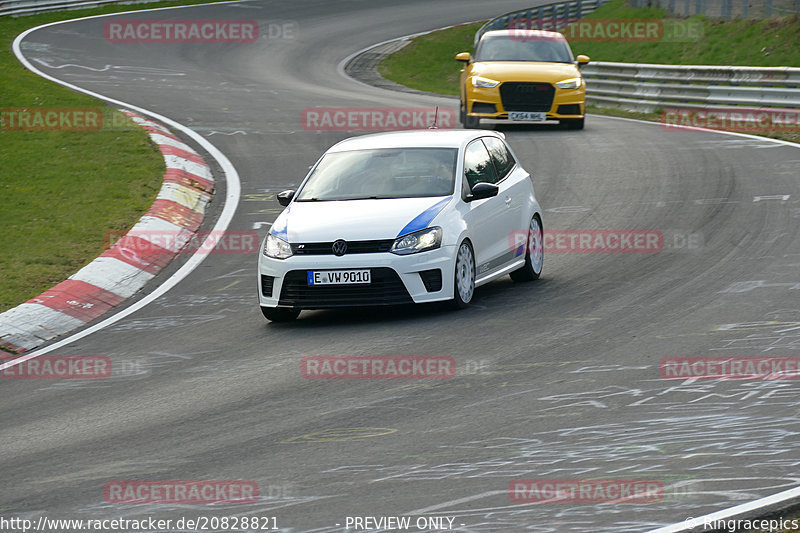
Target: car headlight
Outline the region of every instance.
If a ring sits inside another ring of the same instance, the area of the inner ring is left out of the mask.
[[[556,83],[555,85],[560,88],[565,89],[576,89],[580,87],[582,83],[582,78],[573,78],[565,80]]]
[[[265,256],[278,259],[285,259],[293,255],[292,249],[289,243],[270,233],[267,235],[262,252]]]
[[[442,230],[440,227],[433,227],[407,234],[396,239],[391,247],[390,252],[398,255],[406,255],[420,252],[439,248],[441,246]]]
[[[497,86],[500,82],[495,80],[478,76],[472,77],[472,83],[473,87],[493,88]]]

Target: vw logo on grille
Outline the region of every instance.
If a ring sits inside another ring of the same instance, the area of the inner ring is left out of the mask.
[[[347,244],[345,240],[340,239],[335,241],[332,245],[332,252],[337,256],[342,256],[346,253],[347,249]]]

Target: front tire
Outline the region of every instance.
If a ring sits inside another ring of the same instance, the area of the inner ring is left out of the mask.
[[[529,229],[526,249],[525,262],[521,268],[510,273],[511,279],[516,282],[520,282],[536,280],[540,277],[543,266],[543,231],[541,222],[538,215],[534,215],[531,221]]]
[[[567,129],[572,130],[584,130],[584,118],[580,119],[574,119],[564,120],[567,126]]]
[[[274,322],[290,322],[295,320],[300,315],[300,310],[294,309],[263,307],[262,305],[261,309],[262,313],[267,320]]]
[[[463,241],[460,246],[456,257],[454,283],[454,297],[452,301],[453,307],[457,309],[462,309],[468,307],[474,294],[475,282],[475,264],[473,251],[468,241]]]
[[[460,121],[465,129],[475,129],[479,128],[480,124],[480,119],[476,117],[471,117],[467,115],[466,108],[466,103],[462,102],[461,106],[460,117]]]

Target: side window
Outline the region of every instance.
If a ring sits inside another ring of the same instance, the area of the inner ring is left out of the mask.
[[[495,165],[500,180],[504,179],[516,164],[516,162],[505,144],[501,139],[494,137],[484,137],[483,140],[488,150]]]
[[[464,174],[465,180],[470,189],[476,184],[480,182],[484,182],[494,184],[498,179],[495,167],[487,150],[481,140],[475,140],[466,147],[464,159]]]

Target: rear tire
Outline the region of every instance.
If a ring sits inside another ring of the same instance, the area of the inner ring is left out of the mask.
[[[274,322],[290,322],[295,320],[300,315],[300,310],[294,309],[264,307],[263,306],[261,308],[262,313],[267,320]]]
[[[525,264],[520,268],[510,273],[511,279],[516,282],[532,281],[538,279],[541,275],[543,264],[543,231],[541,222],[538,215],[534,215],[530,224],[526,247]]]
[[[475,282],[475,264],[473,251],[468,241],[463,241],[460,246],[456,257],[454,281],[454,297],[451,303],[455,309],[462,309],[468,307],[474,294]]]

